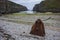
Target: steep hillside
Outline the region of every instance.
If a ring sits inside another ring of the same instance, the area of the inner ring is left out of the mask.
[[[34,6],[33,11],[40,12],[56,12],[54,13],[60,12],[60,1],[58,0],[44,0],[46,1],[42,1],[41,3],[35,5],[35,8]]]
[[[6,0],[0,0],[0,13],[4,14],[7,13],[13,13],[22,11],[26,11],[28,9],[26,7],[19,4],[17,4],[13,2]]]

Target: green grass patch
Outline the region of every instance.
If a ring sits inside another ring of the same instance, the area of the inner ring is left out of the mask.
[[[60,13],[55,13],[47,12],[45,13],[34,13],[36,14],[32,13],[34,14],[26,13],[18,13],[8,14],[5,16],[43,16],[48,15],[46,16],[53,15],[59,15],[60,17]]]
[[[46,12],[48,13],[34,13],[36,14],[32,13],[34,14],[24,13],[14,13],[13,15],[19,16],[23,15],[21,16],[32,15],[37,15],[35,16],[44,15],[60,15],[60,13],[50,13]]]

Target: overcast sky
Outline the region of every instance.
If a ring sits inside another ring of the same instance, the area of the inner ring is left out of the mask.
[[[36,3],[37,5],[39,3],[43,0],[9,0],[19,4],[26,6],[29,10],[33,10],[32,9]]]

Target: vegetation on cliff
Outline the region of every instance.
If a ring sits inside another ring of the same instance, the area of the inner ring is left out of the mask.
[[[42,1],[41,3],[35,5],[35,8],[34,6],[33,11],[40,12],[60,12],[60,0],[44,0],[46,1]]]

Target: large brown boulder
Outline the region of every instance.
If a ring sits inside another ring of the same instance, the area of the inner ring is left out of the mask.
[[[41,36],[43,36],[41,37],[45,36],[45,30],[43,22],[39,19],[37,19],[37,20],[33,26],[32,26],[30,34]]]

